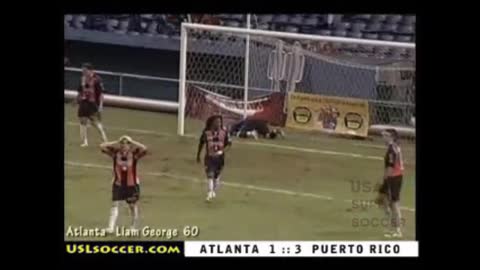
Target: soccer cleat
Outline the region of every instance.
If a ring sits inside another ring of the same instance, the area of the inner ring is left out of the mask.
[[[399,230],[397,230],[390,235],[394,238],[402,238],[403,236],[402,232]]]
[[[216,192],[211,191],[209,192],[208,193],[206,200],[208,202],[212,201],[215,196],[216,196],[215,193]]]
[[[216,193],[213,191],[211,196],[212,198],[212,199],[216,197]]]
[[[81,147],[87,147],[88,145],[87,141],[86,143],[85,141],[82,145],[81,143]]]
[[[392,238],[393,233],[394,233],[393,231],[389,229],[385,229],[384,232],[384,237],[388,238]]]
[[[113,234],[114,233],[114,229],[112,228],[108,228],[105,230],[107,234]]]

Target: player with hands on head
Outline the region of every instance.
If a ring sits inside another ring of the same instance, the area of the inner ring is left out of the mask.
[[[113,161],[112,205],[107,232],[108,233],[114,233],[116,222],[117,221],[120,201],[126,201],[129,207],[132,219],[130,230],[136,230],[138,226],[139,214],[138,201],[140,197],[140,184],[137,172],[137,164],[139,160],[147,154],[147,147],[139,142],[135,141],[129,136],[123,135],[118,140],[110,142],[105,142],[100,145],[101,151],[111,157]]]

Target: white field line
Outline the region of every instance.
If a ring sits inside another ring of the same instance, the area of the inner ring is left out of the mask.
[[[223,182],[222,180],[222,185],[239,188],[241,188],[267,192],[283,194],[295,196],[309,197],[314,198],[328,200],[333,200],[333,198],[328,196],[320,195],[309,193],[299,193],[287,190],[262,187],[251,185],[246,185],[237,183],[229,182]],[[181,175],[159,172],[146,172],[145,175],[156,176],[163,176],[175,179],[187,180],[199,183],[203,181],[197,178]],[[96,164],[84,163],[69,161],[65,161],[65,165],[81,167],[102,169],[111,170],[111,166],[100,165]]]
[[[238,183],[230,182],[222,182],[222,185],[228,186],[236,188],[240,188],[261,191],[281,194],[293,196],[307,197],[311,198],[327,200],[334,200],[334,198],[329,196],[315,194],[311,193],[307,193],[297,192],[287,190],[248,185]],[[181,175],[159,172],[146,172],[145,175],[156,176],[162,176],[171,178],[176,179],[194,181],[192,182],[200,183],[203,181],[197,178]],[[111,170],[111,166],[102,165],[69,161],[65,161],[65,165],[71,166],[100,169]],[[411,212],[415,212],[415,209],[404,207],[400,209]],[[344,202],[352,203],[352,200],[344,200]]]
[[[386,151],[387,150],[387,146],[385,145],[379,145],[363,143],[353,143],[352,145],[354,146],[368,148],[381,149]],[[415,154],[415,147],[412,148],[408,147],[403,147],[402,150],[404,153],[408,153]]]
[[[387,147],[383,145],[366,144],[359,143],[355,143],[352,145],[357,146],[371,148],[384,149],[385,151]]]
[[[373,160],[383,160],[383,157],[358,154],[344,152],[340,152],[324,150],[308,148],[297,147],[293,146],[281,145],[269,143],[254,142],[240,141],[236,141],[236,143],[244,144],[248,145],[261,146],[280,149],[298,151],[298,152],[317,153],[321,154],[342,156],[347,157],[364,159]],[[113,130],[118,130],[132,132],[142,134],[147,134],[164,136],[168,136],[172,137],[178,135],[174,134],[165,132],[159,132],[148,130],[136,129],[132,129],[117,127],[110,127],[109,125],[108,129]],[[77,123],[68,121],[66,125],[76,126],[79,124]],[[185,137],[192,138],[198,138],[193,135],[185,135]]]

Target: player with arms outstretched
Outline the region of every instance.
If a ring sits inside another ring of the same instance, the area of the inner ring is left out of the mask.
[[[204,145],[206,145],[206,151],[204,159],[204,163],[208,184],[208,192],[206,200],[209,201],[216,197],[216,191],[218,191],[220,180],[220,175],[224,166],[225,150],[232,144],[227,130],[223,125],[223,119],[221,115],[214,115],[207,119],[205,128],[202,133],[200,139],[196,158],[198,163],[201,161],[200,156]]]
[[[107,138],[101,122],[101,113],[103,106],[103,86],[101,78],[95,73],[91,64],[85,63],[82,67],[83,74],[81,79],[81,83],[78,89],[77,102],[79,106],[78,109],[78,115],[80,122],[80,135],[82,142],[81,146],[84,147],[88,146],[87,131],[87,124],[89,119],[100,133],[104,142],[106,142]]]
[[[259,119],[246,119],[238,122],[233,124],[230,129],[230,135],[242,138],[251,138],[258,139],[259,137],[263,138],[274,139],[279,136],[283,138],[285,133],[280,129],[271,127],[267,121]]]
[[[111,142],[105,142],[100,145],[102,152],[110,156],[113,161],[113,172],[112,197],[113,204],[111,210],[109,224],[107,230],[108,233],[113,233],[118,215],[120,201],[126,201],[129,207],[132,218],[131,229],[136,230],[139,217],[139,211],[137,203],[140,196],[140,189],[139,180],[137,172],[137,164],[139,160],[147,154],[147,146],[133,140],[128,136],[122,136],[119,140]]]

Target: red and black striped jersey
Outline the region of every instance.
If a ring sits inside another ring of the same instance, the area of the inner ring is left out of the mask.
[[[395,143],[391,143],[388,147],[384,160],[385,160],[385,167],[392,167],[393,169],[393,175],[390,176],[396,176],[403,175],[404,166],[403,165],[403,159],[401,149],[399,145]]]
[[[101,99],[102,99],[103,91],[104,90],[102,80],[100,76],[96,74],[92,75],[94,76],[82,76],[80,85],[78,88],[78,97],[80,101],[81,101],[85,100],[90,102],[94,102],[98,105],[100,105]]]
[[[109,146],[106,150],[101,150],[110,156],[113,160],[113,180],[116,185],[127,186],[134,186],[139,184],[139,179],[137,173],[137,164],[139,159],[146,155],[147,151],[139,149],[138,148],[133,151],[128,151],[124,152]]]
[[[204,130],[201,136],[200,140],[206,144],[206,150],[207,148],[206,155],[208,156],[212,156],[216,155],[220,151],[224,152],[223,151],[226,146],[231,144],[231,141],[228,132],[225,128],[222,128],[218,130]]]

